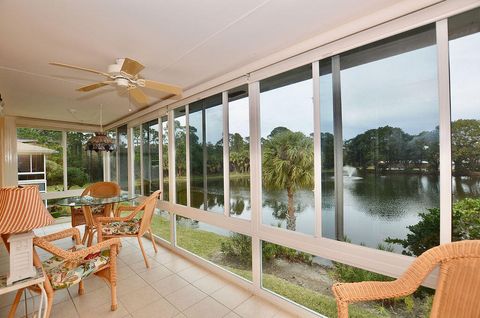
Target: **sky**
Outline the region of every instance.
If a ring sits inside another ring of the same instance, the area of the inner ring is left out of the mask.
[[[480,33],[476,33],[471,35],[463,37],[450,41],[449,45],[450,65],[451,93],[451,112],[452,120],[456,120],[461,118],[466,119],[480,119],[480,60],[477,55],[480,49]]]
[[[381,127],[386,125],[397,127],[412,135],[435,129],[439,122],[438,92],[436,46],[430,46],[346,69],[341,71],[341,84],[343,139],[347,140],[370,129]],[[293,131],[300,131],[308,135],[313,132],[313,98],[312,79],[307,80],[260,93],[261,136],[265,138],[278,126],[284,126]],[[480,61],[473,52],[477,52],[480,47],[480,34],[471,35],[450,41],[452,116],[452,120],[463,118],[480,118],[480,87],[476,87],[480,81]],[[333,111],[331,74],[321,76],[320,83],[321,132],[333,132]],[[248,98],[243,98],[230,103],[229,110],[229,121],[230,133],[239,133],[244,137],[249,135],[249,121]],[[216,142],[222,138],[222,127],[223,117],[221,106],[207,110],[207,142]]]

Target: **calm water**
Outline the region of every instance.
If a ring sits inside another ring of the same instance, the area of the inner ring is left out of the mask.
[[[439,182],[438,177],[417,175],[396,175],[376,176],[372,174],[368,174],[362,177],[344,177],[344,235],[355,244],[362,244],[375,248],[388,237],[397,238],[405,238],[408,232],[407,226],[415,224],[419,221],[418,213],[425,212],[430,208],[439,207]],[[201,209],[205,209],[217,213],[223,213],[224,198],[223,193],[223,179],[208,179],[208,192],[206,196],[202,191],[202,181],[196,181],[192,182],[192,206]],[[286,228],[287,198],[285,191],[264,191],[262,205],[262,222],[271,226]],[[303,189],[297,191],[294,198],[296,213],[296,231],[308,234],[314,234],[315,215],[314,196],[312,189]],[[230,180],[231,191],[230,196],[231,216],[250,220],[251,214],[250,187],[249,178],[239,178]],[[324,174],[322,185],[322,208],[323,218],[322,231],[324,237],[334,238],[335,207],[334,186],[333,174]],[[463,177],[452,180],[453,189],[456,194],[456,199],[466,197],[475,197],[480,195],[480,177]],[[185,182],[177,184],[180,203],[186,204]],[[200,228],[216,232],[220,229],[210,227],[206,224],[199,224]],[[397,251],[402,250],[398,246]]]

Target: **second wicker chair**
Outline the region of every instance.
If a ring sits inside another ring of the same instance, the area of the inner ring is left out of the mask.
[[[146,267],[150,269],[150,266],[142,242],[142,236],[148,231],[156,254],[157,250],[151,227],[151,223],[154,211],[161,192],[159,189],[152,194],[141,204],[135,207],[118,207],[117,212],[128,210],[133,211],[127,216],[123,217],[119,216],[113,217],[100,217],[96,218],[98,231],[98,241],[100,242],[105,239],[116,237],[137,237],[138,242],[143,255]],[[143,215],[140,214],[143,210]]]

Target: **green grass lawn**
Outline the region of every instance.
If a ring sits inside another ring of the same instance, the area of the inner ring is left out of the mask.
[[[336,317],[336,304],[334,298],[297,285],[270,274],[263,274],[263,287],[272,291],[304,306],[325,315],[332,317]],[[191,228],[187,226],[177,225],[177,245],[207,260],[213,261],[215,256],[220,253],[222,242],[228,241],[229,237],[202,230]],[[155,234],[163,238],[169,238],[170,232],[170,226],[169,221],[155,214],[152,223],[152,229]],[[377,313],[376,310],[368,310],[351,305],[351,317],[363,318],[372,317],[389,317],[385,314]],[[223,268],[244,278],[250,281],[252,280],[252,274],[251,270],[240,269],[234,264],[230,265],[218,264]]]

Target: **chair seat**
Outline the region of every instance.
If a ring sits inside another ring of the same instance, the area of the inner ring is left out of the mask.
[[[140,227],[141,219],[133,219],[128,221],[114,222],[108,223],[102,226],[102,234],[107,236],[112,235],[133,235],[138,234]]]
[[[92,215],[93,214],[102,214],[103,216],[105,207],[104,205],[94,205],[96,206],[91,206]]]
[[[57,256],[54,256],[42,263],[44,269],[54,290],[63,289],[78,283],[96,271],[109,262],[110,254],[110,250],[107,249],[100,252],[87,255],[84,259],[73,262],[69,261]],[[70,250],[75,251],[85,249],[86,247],[82,245],[77,245]]]

